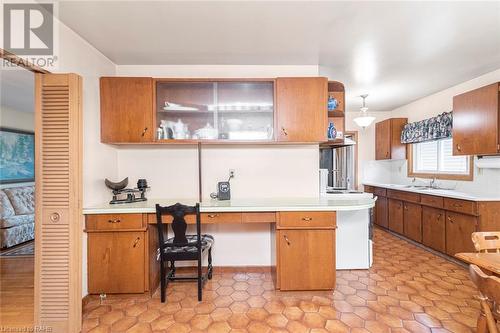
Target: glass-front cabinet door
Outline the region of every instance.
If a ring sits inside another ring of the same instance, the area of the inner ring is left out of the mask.
[[[156,140],[225,141],[272,141],[274,137],[274,80],[246,81],[230,80],[222,81],[168,81],[158,80],[156,90]]]

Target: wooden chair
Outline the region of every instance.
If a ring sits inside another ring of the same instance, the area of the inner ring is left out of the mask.
[[[199,205],[191,206],[187,206],[177,203],[175,205],[163,207],[156,203],[156,212],[160,254],[160,274],[161,302],[164,303],[166,298],[165,293],[169,282],[173,280],[197,280],[198,284],[198,301],[202,301],[202,289],[204,284],[207,280],[212,278],[212,260],[211,251],[214,239],[211,235],[201,234],[201,225]],[[197,276],[175,276],[176,272],[175,261],[197,261]],[[187,224],[184,217],[189,214],[196,214],[196,235],[186,235]],[[173,217],[172,226],[174,237],[166,239],[166,233],[168,226],[162,222],[162,215],[169,215]],[[202,275],[202,256],[207,251],[208,253],[208,268],[206,273]],[[167,270],[169,261],[171,269]]]
[[[481,312],[478,318],[477,325],[477,333],[498,333],[496,321],[500,321],[500,278],[493,276],[486,275],[477,265],[470,265],[469,272],[472,280],[479,290],[480,294],[479,298],[481,305]]]
[[[472,240],[475,247],[478,252],[493,252],[500,253],[500,232],[473,232],[472,235]]]

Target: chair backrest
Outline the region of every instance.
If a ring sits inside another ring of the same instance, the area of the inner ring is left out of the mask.
[[[500,304],[500,278],[493,276],[486,275],[478,266],[471,264],[469,268],[470,277],[479,290],[482,296],[488,300],[486,302],[483,298],[481,301],[483,309],[485,313],[488,324],[488,328],[490,329],[490,333],[494,333],[498,332],[496,328],[496,324],[493,318],[497,316],[497,309],[491,308],[490,304],[497,308]]]
[[[474,232],[471,237],[475,247],[478,252],[495,252],[500,253],[500,232]]]
[[[188,206],[177,203],[175,205],[163,207],[156,203],[156,211],[157,225],[159,240],[159,246],[162,250],[165,246],[167,225],[163,223],[162,218],[163,215],[169,215],[173,217],[172,225],[171,225],[174,235],[173,245],[181,247],[187,245],[188,241],[186,235],[187,224],[185,220],[185,216],[191,214],[196,214],[197,243],[198,247],[201,247],[201,227],[199,203],[194,206]]]

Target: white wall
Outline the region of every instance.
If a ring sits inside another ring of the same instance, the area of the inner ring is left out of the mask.
[[[443,112],[447,112],[452,110],[452,102],[453,96],[496,82],[500,81],[500,69],[460,84],[426,97],[422,98],[411,103],[393,110],[392,111],[391,117],[407,117],[410,123],[435,116]],[[438,181],[443,186],[455,188],[460,191],[485,194],[498,194],[500,191],[500,169],[480,169],[474,168],[474,181]],[[391,182],[396,183],[408,183],[412,180],[407,177],[407,161],[401,161],[384,162],[380,161],[373,161],[372,163],[377,170],[387,170],[387,165],[390,165],[391,171]],[[365,180],[374,180],[383,182],[387,182],[385,177]]]
[[[34,131],[34,112],[26,112],[20,111],[6,107],[1,107],[0,114],[0,125],[3,127],[28,131]]]
[[[318,196],[319,145],[281,146],[254,145],[248,146],[217,145],[202,147],[202,180],[203,198],[208,199],[210,193],[216,190],[217,181],[227,180],[229,169],[235,169],[235,177],[231,182],[232,198],[280,197],[303,197]],[[147,178],[151,188],[148,194],[149,201],[155,198],[198,198],[198,158],[196,146],[168,147],[123,147],[118,148],[118,179],[128,176],[131,183],[135,183],[138,178]],[[269,224],[256,224],[254,225],[236,225],[204,226],[204,231],[213,234],[216,240],[214,248],[214,264],[220,266],[257,265],[271,265]],[[117,66],[117,74],[121,76],[183,77],[216,77],[220,78],[237,77],[247,77],[318,76],[318,66],[209,66]]]
[[[359,115],[357,111],[346,112],[346,131],[358,131],[358,182],[360,189],[361,187],[362,181],[376,180],[380,182],[389,182],[391,178],[391,165],[388,163],[376,163],[375,158],[375,128],[374,124],[364,129],[359,127],[353,120],[355,118]],[[376,118],[374,122],[375,123],[391,117],[391,112],[381,111],[377,111],[369,113]]]
[[[83,77],[83,128],[84,132],[83,159],[83,206],[99,203],[109,199],[109,193],[103,185],[103,178],[108,177],[114,177],[117,172],[117,156],[115,148],[100,143],[100,115],[99,92],[99,77],[105,75],[115,75],[115,65],[78,35],[64,25],[59,24],[59,60],[57,72],[64,73],[73,72]],[[87,238],[85,232],[82,241],[82,296],[88,295],[87,283]]]

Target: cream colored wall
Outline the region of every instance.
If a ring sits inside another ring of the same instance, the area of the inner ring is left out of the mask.
[[[1,107],[0,114],[0,126],[10,128],[28,131],[34,131],[34,112],[24,112],[5,107]]]
[[[435,116],[438,114],[452,110],[452,104],[453,96],[496,82],[500,81],[500,69],[476,78],[449,88],[432,95],[422,98],[399,108],[392,110],[392,117],[406,117],[412,122],[421,120]],[[500,191],[500,169],[480,169],[474,168],[474,181],[440,181],[440,184],[447,187],[452,187],[458,190],[472,193],[491,194],[499,195]],[[408,183],[412,180],[407,177],[407,161],[393,161],[393,162],[374,162],[377,167],[383,169],[387,169],[387,163],[391,166],[391,181],[397,183]]]
[[[203,194],[206,199],[211,191],[215,191],[216,182],[227,179],[229,169],[235,169],[236,177],[232,183],[232,198],[241,198],[284,196],[318,196],[318,183],[319,151],[317,145],[307,146],[228,146],[204,147],[202,156],[203,182]],[[135,182],[141,174],[147,179],[152,188],[148,196],[152,198],[167,197],[197,197],[198,190],[197,179],[197,154],[195,145],[190,147],[134,148],[121,147],[118,151],[118,159],[119,179],[129,175],[131,182]],[[318,66],[239,66],[225,65],[185,66],[174,65],[170,66],[117,66],[117,76],[189,77],[211,77],[228,78],[296,76],[318,76]]]
[[[391,165],[387,163],[380,163],[374,166],[375,160],[375,127],[373,124],[365,129],[360,128],[353,120],[355,118],[359,115],[356,111],[346,112],[346,131],[358,131],[358,183],[361,189],[362,181],[374,180],[376,179],[382,182],[389,182],[391,178]],[[391,112],[382,111],[370,112],[370,115],[376,117],[375,123],[391,117]]]
[[[105,75],[115,75],[115,65],[78,35],[64,25],[59,24],[59,41],[58,68],[55,72],[65,73],[70,72],[76,73],[83,77],[83,129],[84,133],[83,156],[83,205],[90,205],[109,200],[109,193],[104,186],[103,181],[104,177],[114,177],[117,172],[117,154],[115,148],[100,143],[100,115],[99,92],[99,77]],[[87,235],[83,232],[82,245],[82,296],[88,295],[87,280]]]

